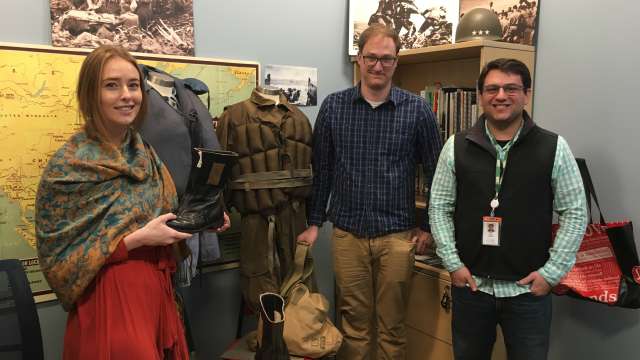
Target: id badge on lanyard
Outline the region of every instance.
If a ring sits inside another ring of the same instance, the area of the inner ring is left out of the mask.
[[[498,156],[496,168],[496,192],[489,205],[491,209],[490,216],[484,216],[482,219],[483,223],[482,240],[482,245],[489,246],[500,246],[500,231],[503,218],[495,216],[495,210],[500,204],[498,198],[504,174],[504,167],[505,163],[501,160],[501,156]],[[504,156],[506,160],[506,154]]]
[[[500,246],[500,227],[501,229],[502,218],[500,217],[485,216],[483,219],[482,245],[491,246]]]
[[[485,130],[497,152],[496,161],[495,195],[490,201],[489,205],[491,209],[489,216],[484,216],[482,219],[483,224],[482,239],[482,246],[500,246],[500,237],[501,233],[502,217],[495,217],[495,209],[500,206],[499,197],[506,167],[508,154],[511,147],[517,140],[522,129],[523,123],[520,124],[520,127],[513,138],[502,148],[499,146],[494,138],[488,130],[485,122]]]
[[[498,151],[496,158],[496,176],[495,195],[490,201],[489,205],[491,209],[489,216],[484,216],[482,219],[483,224],[482,231],[482,245],[487,246],[500,246],[500,238],[502,221],[502,217],[495,216],[495,209],[500,206],[499,196],[506,167],[507,157],[510,148],[517,137],[516,135],[501,151]]]

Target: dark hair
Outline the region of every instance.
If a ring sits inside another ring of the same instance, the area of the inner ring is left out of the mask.
[[[391,38],[394,42],[396,49],[396,55],[399,51],[401,46],[400,39],[397,33],[392,28],[385,25],[379,23],[375,23],[370,26],[361,33],[359,37],[358,42],[359,53],[362,53],[365,45],[369,39],[378,35]]]
[[[134,57],[124,48],[120,46],[106,45],[102,45],[87,55],[82,64],[79,76],[76,94],[80,111],[84,119],[84,128],[88,137],[102,142],[109,142],[101,108],[100,89],[103,69],[108,60],[115,57],[119,57],[130,63],[136,68],[141,82],[143,81],[143,76]],[[133,123],[134,127],[139,128],[146,113],[146,106],[147,100],[145,91],[142,91],[142,99],[139,111]]]
[[[497,70],[506,73],[520,76],[525,92],[529,91],[531,87],[531,77],[529,69],[524,63],[519,60],[515,59],[500,58],[491,61],[485,65],[480,74],[477,83],[478,90],[482,95],[485,79],[488,73],[493,70]]]

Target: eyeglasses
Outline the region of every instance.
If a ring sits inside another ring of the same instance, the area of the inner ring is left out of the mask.
[[[392,67],[397,59],[397,57],[379,57],[368,55],[364,55],[362,56],[365,65],[371,67],[375,66],[379,61],[383,67]]]
[[[495,85],[488,85],[483,88],[483,93],[486,93],[488,95],[493,96],[498,94],[501,88],[502,89],[504,90],[505,94],[510,95],[515,95],[517,94],[524,89],[524,86],[512,84],[508,84],[503,86]]]

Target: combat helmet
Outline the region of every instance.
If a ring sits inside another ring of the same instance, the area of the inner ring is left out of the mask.
[[[493,40],[498,40],[502,39],[502,27],[498,17],[493,11],[485,8],[475,8],[464,14],[457,27],[455,43],[478,39]]]

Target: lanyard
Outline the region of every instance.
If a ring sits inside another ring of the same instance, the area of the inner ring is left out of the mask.
[[[522,124],[513,138],[503,147],[498,144],[493,135],[488,129],[485,121],[485,130],[489,137],[492,144],[496,150],[496,163],[495,194],[490,203],[491,211],[490,215],[492,218],[495,214],[495,210],[499,205],[499,194],[501,189],[504,176],[506,169],[508,154],[512,146],[517,140],[520,134],[522,128]]]

